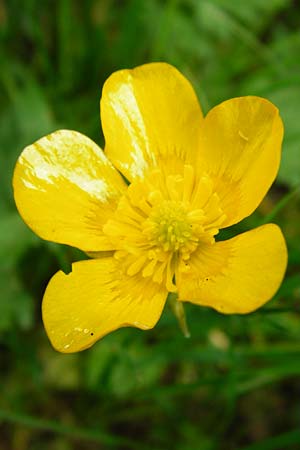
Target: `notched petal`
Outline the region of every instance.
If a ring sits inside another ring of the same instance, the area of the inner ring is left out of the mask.
[[[223,313],[248,313],[254,311],[272,298],[278,289],[283,279],[287,264],[287,252],[285,240],[279,227],[273,224],[268,224],[246,232],[226,241],[218,242],[205,252],[200,248],[193,256],[189,264],[191,269],[187,274],[183,273],[179,283],[179,296],[180,300],[211,307]]]
[[[78,262],[73,264],[71,273],[67,275],[60,271],[53,276],[48,285],[44,295],[42,308],[44,324],[49,338],[55,349],[61,352],[68,353],[84,350],[92,345],[103,336],[119,328],[126,326],[133,326],[145,330],[152,328],[159,319],[166,300],[167,294],[166,290],[156,283],[149,279],[144,279],[139,276],[127,277],[113,257]]]

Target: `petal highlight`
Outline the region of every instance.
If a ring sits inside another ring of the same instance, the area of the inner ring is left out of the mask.
[[[44,239],[77,247],[85,251],[110,250],[110,245],[102,232],[102,227],[115,208],[118,200],[127,187],[121,176],[114,168],[102,151],[93,141],[78,132],[66,130],[59,130],[25,148],[17,162],[13,180],[14,194],[17,207],[24,220],[33,231]]]
[[[178,165],[178,159],[188,162],[194,162],[199,140],[200,125],[202,121],[202,113],[195,93],[189,81],[174,67],[165,63],[152,63],[140,66],[132,70],[123,70],[113,73],[104,84],[101,102],[101,117],[103,130],[106,142],[105,151],[116,167],[131,181],[135,178],[142,177],[149,167],[155,166],[160,159],[168,159],[168,166]]]
[[[126,326],[133,326],[144,330],[151,329],[159,319],[167,297],[167,291],[157,283],[152,282],[150,278],[143,278],[139,276],[126,276],[114,258],[104,258],[78,262],[72,265],[72,272],[67,275],[60,271],[52,277],[45,292],[42,307],[44,324],[50,340],[56,350],[66,353],[80,351],[89,347],[102,337],[118,328]]]
[[[260,203],[275,179],[279,166],[281,154],[281,146],[283,135],[283,125],[277,108],[270,101],[257,97],[249,96],[232,99],[224,102],[212,109],[205,118],[201,135],[200,150],[198,166],[200,172],[206,171],[214,181],[215,189],[221,201],[221,206],[227,217],[223,227],[235,224],[252,213]]]
[[[287,263],[287,251],[284,238],[279,227],[273,224],[268,224],[239,235],[229,240],[217,243],[210,247],[199,249],[192,257],[190,263],[190,272],[182,274],[178,283],[180,300],[211,307],[223,313],[250,313],[271,299],[278,289],[283,279]]]

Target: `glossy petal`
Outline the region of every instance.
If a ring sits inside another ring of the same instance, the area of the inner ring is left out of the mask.
[[[126,186],[122,178],[107,159],[101,149],[91,140],[78,132],[65,130],[60,130],[42,138],[25,149],[20,156],[15,169],[13,183],[16,204],[20,213],[24,220],[33,231],[44,239],[74,246],[86,251],[109,250],[110,245],[102,233],[102,227],[116,207],[116,203]]]
[[[187,80],[177,69],[165,63],[154,63],[141,66],[131,70],[123,70],[116,72],[110,76],[104,85],[101,102],[101,117],[103,130],[106,141],[105,150],[109,158],[120,171],[130,180],[142,176],[149,166],[155,165],[162,158],[168,160],[169,170],[172,171],[172,165],[177,170],[178,160],[193,161],[198,147],[200,126],[202,119],[202,113],[195,93],[191,85]]]
[[[156,324],[159,319],[167,297],[167,291],[149,278],[141,278],[141,276],[130,276],[124,275],[114,258],[104,258],[78,262],[73,264],[71,273],[67,275],[60,271],[50,280],[43,299],[43,317],[45,328],[54,348],[62,352],[76,352],[89,347],[106,334],[121,327],[132,326],[145,330],[150,329]]]
[[[193,256],[190,263],[192,269],[187,274],[183,275],[178,284],[179,288],[179,298],[183,301],[190,301],[197,304],[211,307],[223,313],[247,313],[255,310],[273,297],[282,282],[287,263],[287,252],[284,238],[279,227],[273,224],[268,224],[242,234],[232,239],[199,249]]]
[[[228,100],[212,109],[205,118],[202,130],[200,156],[198,165],[199,171],[207,171],[214,180],[215,188],[221,200],[221,206],[227,217],[223,225],[225,227],[236,223],[253,212],[258,206],[273,182],[278,171],[281,154],[281,146],[283,134],[283,125],[276,107],[270,101],[257,97],[249,96]]]

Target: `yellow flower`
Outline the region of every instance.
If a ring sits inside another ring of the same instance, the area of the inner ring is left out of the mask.
[[[158,322],[169,292],[177,292],[178,300],[211,307],[223,313],[248,313],[258,308],[272,297],[281,283],[287,264],[286,245],[279,227],[273,224],[265,225],[226,241],[216,242],[215,237],[220,229],[233,225],[252,213],[260,203],[274,180],[279,167],[283,127],[277,108],[267,100],[252,96],[231,99],[213,108],[204,119],[195,94],[189,82],[173,67],[164,63],[151,63],[129,70],[121,70],[111,75],[104,85],[101,102],[102,126],[106,142],[105,153],[90,139],[75,131],[59,130],[25,148],[16,165],[13,182],[15,199],[20,214],[31,229],[44,239],[77,247],[95,258],[73,264],[71,273],[67,275],[60,271],[51,279],[44,295],[42,311],[46,331],[54,347],[61,352],[73,352],[85,349],[107,333],[124,326],[132,326],[149,330]]]

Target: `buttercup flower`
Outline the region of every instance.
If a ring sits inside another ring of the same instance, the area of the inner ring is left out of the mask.
[[[281,283],[287,263],[287,253],[284,239],[278,226],[270,223],[225,241],[215,242],[218,231],[242,220],[255,210],[273,182],[279,167],[283,127],[277,108],[267,100],[252,96],[230,99],[213,108],[204,119],[192,86],[178,70],[166,63],[151,63],[129,70],[121,70],[111,75],[104,85],[101,102],[102,125],[106,143],[104,152],[89,138],[75,131],[59,130],[25,148],[16,165],[13,182],[16,205],[23,219],[34,232],[44,239],[77,247],[94,258],[74,263],[70,274],[59,271],[50,281],[44,295],[42,310],[46,331],[54,347],[61,352],[75,352],[89,347],[101,337],[120,327],[133,326],[146,330],[152,328],[159,319],[169,292],[177,293],[177,300],[211,307],[223,313],[248,313],[258,308],[272,297]]]

